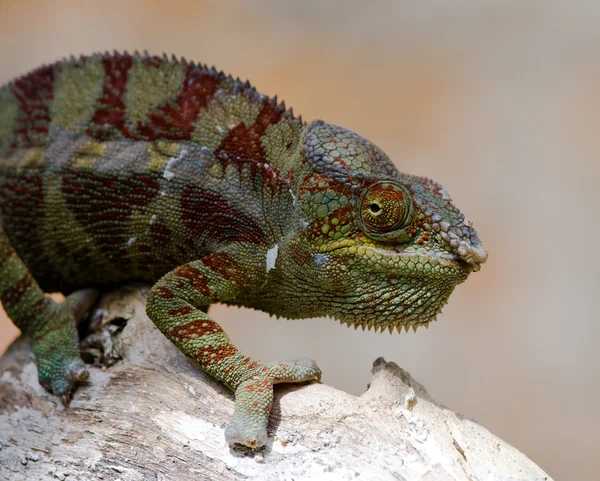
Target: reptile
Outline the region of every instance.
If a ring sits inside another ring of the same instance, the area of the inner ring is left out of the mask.
[[[441,310],[454,288],[485,262],[487,255],[475,231],[441,185],[427,178],[400,173],[382,150],[354,132],[319,120],[307,123],[275,99],[261,94],[250,85],[207,66],[172,57],[114,52],[66,59],[38,68],[0,88],[0,298],[8,315],[31,343],[41,386],[68,402],[77,384],[89,375],[80,355],[77,325],[107,287],[136,281],[152,284],[145,309],[157,328],[200,368],[235,392],[234,413],[224,435],[232,447],[260,448],[265,445],[274,384],[320,380],[321,371],[312,359],[265,363],[240,353],[207,309],[213,303],[244,306],[286,318],[331,317],[350,326],[389,331],[427,326]],[[49,291],[65,293],[65,301],[59,304],[46,295]]]

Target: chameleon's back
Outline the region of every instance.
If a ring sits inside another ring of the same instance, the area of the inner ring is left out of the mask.
[[[69,291],[80,286],[138,280],[155,281],[169,270],[234,242],[268,244],[273,236],[280,236],[291,209],[286,175],[294,171],[292,165],[280,165],[287,153],[298,149],[303,123],[282,105],[257,93],[255,89],[212,69],[165,58],[114,54],[69,60],[40,68],[0,89],[0,219],[8,238],[43,289]]]

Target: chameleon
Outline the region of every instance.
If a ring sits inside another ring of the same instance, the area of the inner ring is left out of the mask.
[[[77,324],[93,306],[100,293],[112,286],[136,281],[151,284],[145,310],[158,329],[201,369],[234,391],[234,412],[224,434],[230,446],[247,450],[265,447],[274,384],[320,381],[321,371],[312,359],[265,363],[240,353],[208,310],[210,304],[221,303],[258,309],[283,318],[331,317],[347,325],[381,331],[426,327],[442,310],[454,288],[485,262],[488,256],[475,231],[441,185],[428,178],[401,173],[380,148],[354,132],[319,120],[307,123],[276,99],[260,94],[253,86],[209,67],[173,57],[114,52],[67,58],[32,71],[0,88],[0,299],[6,312],[31,343],[41,385],[66,403],[88,372],[80,356]],[[49,292],[62,292],[66,297],[61,304],[44,295]]]

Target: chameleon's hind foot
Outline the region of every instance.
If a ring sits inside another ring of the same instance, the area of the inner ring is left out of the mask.
[[[63,304],[49,303],[40,323],[40,329],[34,333],[33,348],[38,368],[38,377],[40,384],[46,389],[61,398],[64,405],[68,404],[72,393],[78,383],[87,379],[88,372],[80,356],[77,324],[91,307],[99,295],[98,291],[91,289],[86,289],[75,292],[67,297]]]
[[[273,385],[277,383],[297,383],[314,380],[319,381],[321,377],[321,371],[314,361],[309,359],[300,359],[291,361],[260,364],[252,370],[248,378],[239,385],[235,392],[235,409],[231,420],[225,431],[225,439],[231,447],[245,447],[256,449],[263,447],[267,441],[267,426],[273,400]]]

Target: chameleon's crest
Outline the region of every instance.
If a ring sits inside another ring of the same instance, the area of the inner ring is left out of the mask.
[[[260,94],[248,81],[243,82],[215,69],[181,59],[155,56],[114,52],[65,59],[54,64],[41,67],[17,79],[0,89],[0,148],[37,145],[42,146],[65,132],[75,136],[85,134],[99,141],[126,139],[141,141],[151,141],[156,139],[201,142],[212,136],[215,143],[221,141],[221,134],[235,125],[217,125],[207,117],[221,114],[231,119],[244,119],[247,127],[261,117],[263,131],[269,125],[274,125],[283,119],[298,124],[303,124],[284,103]]]
[[[355,184],[360,180],[367,179],[398,178],[398,173],[388,156],[368,140],[353,132],[344,128],[326,123],[322,121],[314,121],[309,125],[304,138],[304,155],[314,170],[344,183]]]

